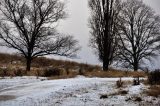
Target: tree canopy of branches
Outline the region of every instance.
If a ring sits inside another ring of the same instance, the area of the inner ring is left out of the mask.
[[[121,8],[121,4],[120,0],[89,0],[89,5],[91,12],[91,17],[89,21],[89,26],[91,30],[90,33],[91,33],[91,37],[90,41],[91,45],[95,50],[99,57],[99,60],[103,62],[103,70],[108,70],[109,65],[111,64],[114,59],[116,55],[117,46],[118,40],[116,34],[117,36],[117,30],[116,25],[117,21],[117,17]]]
[[[0,10],[1,14],[0,21],[0,30],[1,46],[6,46],[10,48],[13,48],[17,50],[25,57],[26,61],[26,70],[30,70],[32,60],[37,57],[39,56],[50,55],[68,56],[68,57],[76,55],[76,51],[80,48],[77,45],[77,41],[73,39],[73,37],[69,35],[65,35],[61,34],[56,31],[57,22],[62,19],[66,18],[65,8],[64,10],[65,3],[59,0],[1,0],[0,3]]]
[[[150,57],[154,56],[158,53],[156,52],[159,48],[160,40],[160,17],[157,15],[155,13],[150,7],[146,5],[140,0],[128,0],[123,3],[123,8],[119,16],[119,37],[120,41],[119,46],[119,57],[118,57],[121,62],[125,63],[124,66],[128,67],[128,66],[132,68],[136,71],[140,68],[140,63],[145,59],[150,59]]]

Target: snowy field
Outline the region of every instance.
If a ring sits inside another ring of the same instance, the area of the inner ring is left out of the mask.
[[[131,84],[132,78],[122,78],[123,81],[125,81],[124,87],[120,88],[116,88],[116,81],[120,79],[116,78],[88,78],[81,76],[77,76],[79,77],[68,79],[52,80],[48,80],[45,78],[39,77],[41,78],[31,77],[20,77],[10,78],[0,79],[0,106],[160,106],[160,98],[156,98],[148,96],[144,93],[148,88],[148,87],[142,84],[138,85],[139,86],[134,86]],[[119,94],[118,92],[124,90],[129,92],[126,94]],[[106,95],[107,93],[107,98],[101,98],[101,95]],[[139,97],[143,100],[141,101],[137,101],[136,98]]]

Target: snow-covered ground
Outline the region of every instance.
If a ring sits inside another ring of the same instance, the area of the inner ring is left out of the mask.
[[[10,79],[11,78],[0,79],[0,106],[114,106],[140,106],[138,105],[149,106],[160,105],[160,98],[156,98],[147,96],[144,92],[146,88],[148,87],[142,84],[141,84],[137,86],[133,86],[128,82],[134,80],[131,78],[122,78],[123,81],[127,81],[124,87],[120,88],[116,88],[116,81],[120,79],[116,78],[88,78],[81,76],[77,76],[79,77],[68,79],[52,80],[48,80],[45,78],[39,77],[41,78],[31,77],[17,77]],[[119,94],[118,92],[122,90],[123,91],[124,90],[129,92],[126,94]],[[139,102],[135,100],[138,97],[142,98],[142,101]],[[101,98],[100,99],[101,95],[106,95],[109,97],[105,98]]]

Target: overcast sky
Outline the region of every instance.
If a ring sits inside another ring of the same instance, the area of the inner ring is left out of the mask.
[[[88,21],[89,13],[88,4],[87,0],[66,0],[68,1],[66,7],[67,7],[66,9],[69,15],[68,18],[63,21],[59,24],[59,31],[62,32],[67,33],[72,35],[78,40],[81,47],[82,47],[78,54],[79,59],[76,59],[76,61],[87,63],[93,64],[97,64],[98,62],[98,61],[94,54],[92,49],[88,46],[89,44],[89,29],[87,23],[88,25]]]
[[[89,29],[87,23],[88,25],[88,19],[90,14],[89,13],[88,4],[88,0],[68,0],[67,7],[67,12],[69,13],[69,17],[65,20],[60,23],[59,29],[60,31],[66,33],[71,34],[76,37],[75,38],[79,40],[79,42],[82,47],[82,48],[78,55],[81,59],[76,60],[76,61],[88,63],[93,64],[100,64],[100,63],[97,58],[94,54],[92,49],[88,46],[89,44],[89,38],[90,34],[89,33]],[[156,12],[160,14],[160,9],[159,4],[160,6],[160,0],[144,0],[144,1],[146,4],[151,6]]]
[[[82,48],[78,53],[79,59],[73,59],[76,61],[85,63],[94,64],[100,64],[100,63],[97,58],[94,54],[92,49],[88,46],[89,44],[89,29],[87,23],[88,25],[88,19],[90,14],[89,13],[88,4],[88,0],[65,0],[63,1],[67,1],[66,10],[69,15],[67,19],[64,20],[59,23],[59,27],[58,28],[61,33],[65,33],[73,35],[79,42]],[[156,12],[160,14],[160,9],[159,4],[160,6],[160,0],[144,0],[144,1],[146,4],[151,6]],[[3,49],[3,52],[7,52],[8,51],[7,49]],[[65,58],[59,57],[55,57],[59,59],[63,59]]]

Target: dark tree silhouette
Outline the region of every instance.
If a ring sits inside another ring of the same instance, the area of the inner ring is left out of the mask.
[[[103,70],[108,70],[109,65],[111,64],[114,59],[114,58],[116,55],[117,46],[118,40],[116,34],[117,36],[117,30],[116,25],[117,21],[117,17],[121,8],[120,1],[121,0],[89,0],[89,5],[91,12],[91,17],[89,21],[89,25],[91,30],[90,32],[91,34],[91,38],[90,43],[91,41],[91,46],[95,49],[97,54],[98,54],[99,58],[99,60],[103,62]]]
[[[124,63],[123,65],[127,67],[131,67],[132,68],[136,71],[140,68],[140,64],[143,60],[144,59],[150,59],[150,57],[154,56],[158,53],[156,52],[159,48],[160,40],[157,38],[160,38],[160,17],[156,15],[155,14],[155,13],[150,7],[146,5],[140,0],[127,0],[127,1],[123,3],[123,8],[120,15],[119,20],[119,30],[120,38],[119,36],[120,41],[119,46],[119,60]]]
[[[64,6],[65,4],[59,0],[1,0],[0,3],[0,10],[1,14],[0,21],[0,31],[1,45],[16,49],[17,50],[25,57],[26,61],[26,70],[30,70],[32,60],[37,57],[40,56],[49,55],[53,54],[54,55],[67,56],[69,57],[75,55],[76,51],[78,50],[77,41],[72,38],[74,37],[61,34],[59,34],[56,30],[57,23],[60,19],[64,19],[66,16],[66,14],[64,10]]]

